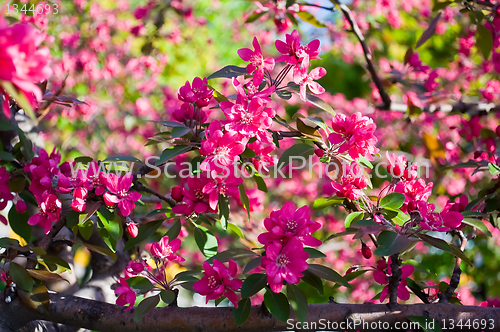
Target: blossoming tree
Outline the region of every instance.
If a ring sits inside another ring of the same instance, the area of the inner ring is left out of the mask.
[[[498,274],[500,163],[498,157],[500,84],[496,79],[500,70],[500,6],[494,1],[353,1],[349,4],[335,0],[317,3],[291,0],[263,1],[238,5],[232,39],[244,45],[228,56],[232,63],[216,63],[208,45],[230,48],[226,41],[199,39],[201,29],[228,30],[200,17],[196,5],[214,17],[233,2],[150,1],[135,8],[126,0],[107,2],[70,1],[5,3],[0,21],[0,141],[0,220],[9,232],[0,239],[1,330],[59,329],[58,324],[104,331],[153,330],[169,328],[176,331],[267,330],[301,329],[324,330],[319,320],[329,321],[328,329],[375,330],[410,321],[425,329],[499,330],[499,281],[489,276]],[[196,62],[210,62],[201,77],[184,76]],[[307,23],[318,28],[319,40],[298,32]],[[353,72],[356,84],[349,86]]]

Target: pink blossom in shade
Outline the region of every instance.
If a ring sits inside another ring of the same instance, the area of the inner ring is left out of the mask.
[[[206,296],[206,302],[217,299],[223,296],[227,297],[233,304],[238,309],[238,297],[234,291],[238,290],[243,284],[242,280],[234,278],[238,272],[238,266],[233,260],[229,260],[227,267],[215,258],[212,265],[207,261],[203,262],[204,276],[193,285],[193,289],[201,295]]]
[[[246,68],[248,73],[250,74],[254,73],[253,81],[256,86],[263,80],[264,74],[264,70],[273,71],[275,63],[274,59],[270,57],[264,59],[259,43],[256,37],[254,37],[253,42],[254,51],[247,48],[243,48],[238,50],[238,54],[242,60],[250,62]]]
[[[144,272],[145,267],[143,262],[131,261],[127,264],[127,265],[124,271],[125,278],[128,278],[126,279],[139,275],[143,270]]]
[[[33,26],[30,24],[19,23],[11,26],[0,24],[0,69],[0,81],[5,81],[10,82],[23,92],[26,98],[34,108],[37,101],[42,101],[42,93],[39,87],[35,84],[46,79],[51,75],[52,71],[48,65],[50,58],[50,53],[48,48],[39,48],[44,38],[42,34]],[[5,115],[9,118],[12,116],[8,106],[8,102],[4,102],[3,108]],[[8,100],[8,98],[3,99]]]
[[[5,209],[9,201],[13,200],[14,199],[14,195],[12,194],[8,184],[10,176],[6,168],[7,167],[1,167],[0,170],[0,210],[1,210]]]
[[[196,109],[192,104],[184,102],[180,108],[174,111],[172,115],[175,120],[179,122],[183,123],[190,128],[194,128],[196,124],[203,123],[207,122],[207,116],[205,112],[200,109]]]
[[[204,107],[208,105],[213,95],[213,90],[207,87],[208,82],[206,78],[202,79],[198,77],[195,77],[191,86],[188,80],[185,85],[179,89],[178,95],[178,99],[184,102],[195,104],[200,108]]]
[[[320,41],[316,39],[312,41],[306,46],[300,44],[300,37],[297,30],[293,30],[291,34],[286,34],[286,42],[277,39],[275,43],[276,48],[282,55],[276,59],[276,62],[280,62],[285,61],[286,63],[294,66],[294,74],[304,74],[308,71],[310,60],[319,59],[320,47]]]
[[[367,177],[363,172],[361,168],[356,162],[352,162],[350,166],[350,170],[347,174],[342,176],[342,184],[334,182],[331,184],[335,192],[338,197],[344,197],[350,200],[356,200],[360,198],[363,194],[363,189],[367,187],[369,182]]]
[[[40,206],[40,212],[30,217],[28,221],[28,225],[36,225],[40,226],[44,228],[45,234],[48,234],[52,225],[52,223],[58,221],[60,217],[60,213],[62,208],[62,203],[54,194],[50,194],[46,192],[42,195],[42,200],[38,202]]]
[[[135,303],[136,299],[136,292],[129,286],[124,278],[119,278],[119,282],[120,286],[115,289],[114,291],[116,295],[118,295],[117,299],[116,300],[116,304],[122,306],[129,304],[129,306],[125,311],[131,310],[133,307]]]
[[[306,75],[307,74],[303,74],[297,73],[294,77],[294,82],[300,86],[300,96],[303,101],[307,101],[307,96],[306,87],[309,87],[312,93],[317,94],[321,94],[325,92],[325,90],[320,84],[314,81],[321,78],[326,74],[326,70],[322,67],[317,67],[312,69],[310,73]]]
[[[204,175],[200,177],[188,177],[187,182],[188,188],[183,188],[183,202],[186,204],[178,204],[171,210],[175,213],[189,215],[194,212],[198,214],[210,212],[214,213],[218,210],[212,209],[209,205],[209,195],[203,192],[203,188],[213,180]]]
[[[221,129],[221,125],[219,121],[215,121],[211,123],[206,131],[206,140],[202,142],[202,146],[199,151],[201,155],[206,157],[201,164],[200,168],[205,171],[212,171],[220,169],[222,167],[227,167],[239,160],[239,156],[245,149],[246,142],[242,143],[238,133],[234,132],[227,132],[223,133]]]
[[[278,241],[271,242],[266,247],[266,256],[262,256],[262,262],[261,266],[266,270],[267,280],[273,292],[278,293],[282,290],[283,282],[286,281],[291,284],[298,284],[303,275],[302,272],[306,270],[308,266],[306,261],[310,255],[304,250],[303,245],[299,239],[292,237],[285,245]]]
[[[389,262],[386,264],[377,264],[377,270],[373,272],[373,277],[376,282],[383,285],[387,285],[383,289],[380,295],[380,302],[382,302],[386,299],[389,294],[389,287],[388,289],[389,280],[387,280],[387,277],[392,276],[391,265],[391,258],[389,258]],[[404,301],[408,300],[410,298],[410,294],[406,286],[408,281],[404,280],[409,277],[414,271],[414,267],[411,265],[404,265],[400,267],[402,273],[401,277],[401,281],[398,286],[397,291],[397,297]],[[380,260],[384,263],[386,261]]]
[[[60,172],[58,165],[61,159],[60,154],[54,149],[49,156],[45,149],[40,149],[39,156],[32,159],[32,162],[24,167],[24,171],[31,173],[31,177],[32,181],[29,187],[30,191],[34,194],[37,199],[41,198],[44,192],[52,192],[53,185],[53,178]]]
[[[447,211],[452,211],[461,212],[465,211],[466,207],[469,203],[468,197],[465,195],[461,195],[461,196],[455,199],[455,203],[448,202],[445,206],[442,211],[444,212]],[[472,210],[473,210],[477,207],[472,207],[471,211]]]
[[[239,196],[239,192],[238,185],[242,183],[243,179],[240,177],[236,177],[231,174],[227,176],[220,176],[216,177],[210,182],[206,184],[203,188],[202,192],[209,195],[209,205],[211,209],[216,210],[218,205],[219,195],[223,195],[235,198]]]
[[[181,245],[181,240],[177,238],[170,241],[168,236],[164,236],[159,242],[152,244],[150,249],[152,256],[162,259],[166,259],[172,261],[176,261],[181,262],[186,260],[174,252],[178,251]]]
[[[276,146],[273,144],[265,144],[258,140],[247,144],[247,148],[251,149],[255,153],[255,157],[252,158],[252,162],[256,170],[261,174],[263,170],[269,173],[269,168],[275,164],[275,159],[269,154],[273,151],[276,150]]]
[[[430,196],[432,191],[433,183],[426,184],[423,179],[417,179],[415,180],[399,182],[393,191],[405,194],[405,201],[400,209],[404,212],[408,212],[413,211],[417,209],[416,205],[418,201],[426,201]]]
[[[127,173],[126,175],[119,177],[112,173],[109,173],[106,178],[106,186],[109,192],[105,192],[103,196],[105,201],[106,205],[111,207],[117,205],[120,211],[123,216],[129,216],[131,212],[135,206],[135,202],[141,198],[141,194],[137,192],[129,192],[130,188],[132,184],[132,173]]]
[[[375,146],[378,140],[374,135],[376,125],[372,120],[358,112],[348,117],[343,114],[338,114],[333,118],[332,127],[334,132],[330,134],[328,138],[331,143],[338,146],[338,152],[341,153],[348,152],[351,157],[356,160],[359,158],[359,155],[363,156],[370,160],[373,160],[371,154],[375,154],[379,151]]]
[[[259,86],[262,82],[256,82],[250,81],[245,84],[240,83],[237,78],[232,78],[232,82],[233,86],[238,93],[238,94],[246,103],[254,98],[259,98],[266,102],[271,102],[272,100],[269,96],[275,91],[275,86],[268,87],[259,91]]]
[[[275,111],[271,108],[267,108],[263,100],[259,98],[253,98],[249,103],[243,101],[240,97],[236,104],[226,101],[220,102],[220,107],[229,121],[224,126],[225,129],[230,132],[235,132],[247,137],[257,137],[257,139],[268,143],[272,142],[272,137],[267,130],[272,124],[272,119],[275,115]]]
[[[488,102],[492,102],[493,100],[498,99],[498,98],[500,91],[500,82],[496,80],[491,80],[487,82],[486,87],[486,88],[481,91],[483,95],[483,96]]]
[[[425,230],[444,232],[446,232],[452,229],[456,229],[460,226],[463,219],[463,215],[459,212],[455,211],[443,211],[440,213],[434,212],[435,206],[434,204],[429,204],[423,201],[419,201],[417,204],[417,207],[423,220],[420,222],[420,226]]]
[[[258,238],[259,242],[267,246],[270,242],[283,240],[286,243],[293,238],[297,239],[305,245],[312,246],[318,246],[322,244],[322,242],[311,235],[321,227],[321,224],[311,220],[309,207],[306,206],[296,209],[294,204],[290,201],[285,203],[281,209],[270,213],[270,217],[264,219],[264,225],[268,232],[260,234]]]

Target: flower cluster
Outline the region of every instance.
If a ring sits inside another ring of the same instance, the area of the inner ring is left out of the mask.
[[[434,212],[436,206],[420,200],[417,204],[417,210],[420,214],[421,218],[420,223],[420,227],[425,230],[433,231],[446,232],[450,231],[450,229],[455,229],[459,228],[464,217],[460,212],[454,211],[444,210],[440,212]]]
[[[352,162],[350,167],[350,171],[347,175],[343,175],[341,180],[342,184],[337,183],[333,181],[331,184],[336,193],[337,197],[344,197],[354,201],[360,198],[363,194],[363,190],[368,186],[369,180],[363,172],[361,168],[356,162]]]
[[[234,278],[238,272],[238,266],[233,260],[229,260],[228,267],[227,267],[221,262],[214,258],[212,266],[207,260],[203,264],[204,276],[193,285],[193,289],[201,295],[206,296],[206,302],[217,299],[223,296],[227,297],[233,304],[238,309],[238,298],[234,291],[240,289],[243,283],[242,280]]]
[[[279,293],[283,286],[283,282],[286,281],[291,284],[297,284],[303,275],[302,272],[307,269],[308,265],[306,261],[310,255],[304,249],[304,245],[317,246],[322,242],[311,235],[322,226],[318,223],[310,220],[310,210],[306,205],[296,210],[293,202],[286,202],[281,210],[271,212],[270,217],[264,220],[264,225],[268,232],[259,235],[258,239],[260,243],[265,245],[266,254],[262,259],[262,267],[266,270],[267,280],[273,292]]]
[[[0,72],[0,82],[5,81],[11,83],[23,93],[32,107],[36,106],[37,101],[42,101],[42,90],[34,83],[39,83],[46,79],[51,75],[52,71],[49,66],[50,54],[48,48],[39,48],[44,38],[42,34],[33,26],[29,24],[20,23],[10,26],[7,23],[3,18],[0,18],[0,62],[2,69]],[[9,118],[12,116],[9,108],[9,102],[10,98],[0,85],[0,93],[4,96],[3,108],[4,114]]]
[[[386,299],[389,294],[389,290],[388,286],[389,282],[388,278],[392,276],[392,271],[391,267],[392,261],[389,256],[388,263],[384,260],[378,260],[376,269],[373,273],[373,277],[376,282],[382,285],[385,285],[380,295],[380,302],[382,302]],[[408,281],[404,280],[409,277],[414,271],[414,267],[411,265],[404,265],[400,267],[402,274],[400,283],[398,284],[397,293],[398,298],[405,301],[410,298],[410,294],[406,286]]]
[[[194,128],[197,124],[201,124],[207,120],[207,116],[202,108],[208,106],[213,95],[213,90],[207,87],[207,78],[202,79],[196,76],[191,85],[188,80],[184,86],[179,89],[178,95],[178,99],[183,102],[180,108],[173,113],[173,116],[175,120],[185,124],[188,128]]]

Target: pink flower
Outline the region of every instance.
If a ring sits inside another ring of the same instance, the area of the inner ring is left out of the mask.
[[[42,200],[38,202],[40,206],[40,210],[39,213],[34,215],[29,218],[28,223],[30,225],[38,225],[44,228],[45,234],[48,234],[52,225],[52,223],[59,220],[62,207],[62,203],[54,194],[50,194],[46,192],[42,195]]]
[[[417,203],[418,210],[423,219],[420,223],[420,226],[425,230],[444,232],[446,232],[452,229],[456,229],[460,226],[463,219],[463,215],[459,212],[455,211],[445,211],[444,209],[441,213],[434,212],[435,206],[434,204],[428,204],[422,200]]]
[[[349,117],[343,114],[338,114],[333,118],[332,127],[335,133],[331,133],[328,138],[331,143],[339,146],[338,152],[341,153],[348,151],[349,155],[355,160],[359,159],[359,155],[366,157],[370,160],[374,159],[370,156],[379,152],[375,145],[378,141],[374,134],[376,126],[372,119],[362,115],[359,111]]]
[[[243,182],[243,179],[240,177],[236,177],[231,174],[227,176],[219,176],[215,178],[204,186],[202,192],[209,195],[209,205],[211,209],[216,210],[218,205],[219,195],[224,195],[230,197],[239,197],[239,190],[237,186]]]
[[[274,157],[269,154],[273,151],[276,150],[276,146],[273,144],[265,145],[259,141],[255,141],[255,142],[247,144],[247,148],[251,149],[256,155],[252,158],[252,162],[256,170],[260,173],[264,170],[269,173],[269,167],[273,166],[275,163]]]
[[[135,303],[136,299],[136,294],[134,290],[129,286],[124,278],[119,278],[119,284],[122,286],[117,287],[114,291],[116,295],[119,295],[117,299],[116,300],[116,304],[118,305],[125,306],[126,304],[130,304],[128,308],[124,310],[126,311],[131,310],[133,307]]]
[[[200,109],[196,109],[192,104],[188,103],[183,103],[180,108],[174,111],[172,115],[175,120],[179,122],[183,123],[190,128],[194,128],[197,123],[203,123],[207,121],[207,116],[204,111]]]
[[[153,243],[150,249],[152,256],[162,259],[166,259],[172,261],[177,261],[181,262],[185,260],[185,259],[174,253],[180,248],[181,244],[180,239],[174,239],[169,242],[169,237],[165,236],[157,243]]]
[[[10,82],[23,92],[26,98],[34,108],[37,101],[42,101],[42,93],[39,87],[35,84],[47,79],[53,73],[48,64],[50,57],[50,51],[46,48],[39,48],[44,38],[42,34],[32,25],[19,23],[12,26],[5,25],[0,21],[0,69],[0,81],[6,81]],[[8,102],[4,102],[3,110],[6,116],[10,119],[11,115]],[[8,101],[9,98],[4,93],[4,99]]]
[[[304,74],[308,71],[310,60],[315,59],[320,59],[318,56],[320,52],[320,41],[316,39],[312,41],[306,46],[300,44],[300,37],[298,31],[294,29],[291,34],[286,34],[286,43],[280,40],[276,40],[275,44],[276,48],[282,55],[276,59],[276,62],[280,62],[285,61],[286,63],[294,66],[294,77],[296,73]]]
[[[342,176],[342,184],[337,183],[333,181],[331,184],[336,193],[337,197],[344,197],[350,200],[356,200],[360,198],[363,194],[362,189],[366,188],[369,182],[359,165],[355,162],[352,162],[350,168],[349,173]]]
[[[391,265],[392,261],[390,257],[389,258],[387,265],[384,260],[379,260],[377,264],[377,270],[373,272],[373,277],[376,282],[383,285],[387,285],[383,289],[380,295],[380,302],[383,302],[389,294],[388,283],[387,277],[392,276]],[[407,288],[406,289],[407,282],[405,279],[409,277],[414,271],[414,267],[411,265],[404,265],[400,267],[402,273],[400,282],[397,289],[397,297],[402,300],[406,301],[410,298],[410,294]]]
[[[269,243],[266,247],[266,256],[262,256],[262,267],[265,268],[268,282],[272,291],[276,293],[280,292],[283,286],[283,282],[286,281],[291,284],[298,284],[303,275],[302,272],[308,268],[307,260],[309,255],[304,249],[300,240],[296,238],[291,238],[285,246],[280,242],[276,241]]]
[[[130,261],[126,267],[124,271],[124,274],[127,279],[138,275],[145,269],[144,264],[143,262]]]
[[[86,199],[88,191],[85,187],[79,187],[74,190],[73,194],[74,198],[72,201],[71,206],[75,211],[80,212],[80,213],[84,211],[86,207]]]
[[[227,297],[233,304],[238,309],[238,298],[234,291],[239,289],[243,284],[242,280],[234,278],[238,271],[238,266],[233,260],[229,260],[228,268],[222,263],[215,258],[212,265],[207,261],[203,262],[204,276],[193,285],[193,289],[201,295],[206,296],[206,304],[210,300],[218,299],[222,296]]]
[[[202,146],[199,151],[202,156],[206,156],[200,167],[203,171],[211,171],[218,170],[222,167],[226,167],[230,166],[235,162],[239,160],[239,156],[245,149],[245,144],[240,143],[239,134],[235,132],[229,132],[223,133],[221,129],[221,125],[219,121],[215,121],[210,124],[206,133],[207,140],[202,142]]]
[[[273,71],[275,63],[273,58],[269,57],[269,58],[264,59],[259,43],[255,36],[253,40],[254,51],[247,48],[239,49],[238,54],[242,60],[250,62],[246,68],[248,73],[251,74],[255,72],[253,79],[254,84],[257,86],[263,80],[264,74],[264,70]]]
[[[6,168],[7,167],[1,167],[0,170],[0,210],[1,210],[5,209],[9,201],[13,200],[14,198],[8,185],[9,180],[10,176]]]
[[[198,77],[193,79],[192,88],[188,81],[186,81],[185,85],[179,89],[178,99],[184,102],[195,104],[200,108],[208,105],[213,95],[213,90],[207,87],[208,82],[206,78],[202,79]]]
[[[491,80],[487,82],[486,87],[486,88],[481,91],[483,93],[483,97],[489,102],[491,102],[498,98],[499,93],[500,89],[500,82],[495,80]]]
[[[120,211],[123,216],[129,216],[132,210],[135,206],[134,200],[135,202],[141,198],[141,194],[137,192],[128,192],[132,184],[132,173],[127,173],[126,175],[119,178],[115,174],[111,173],[107,175],[106,182],[106,186],[109,191],[104,193],[104,200],[107,206],[115,206],[117,203]]]
[[[258,238],[259,242],[267,246],[271,241],[282,240],[286,243],[293,238],[297,239],[304,244],[310,246],[318,246],[322,244],[321,240],[314,238],[311,234],[321,228],[320,223],[312,221],[310,217],[310,211],[308,206],[304,206],[298,209],[295,209],[295,205],[291,202],[286,202],[281,209],[270,213],[270,217],[264,220],[264,225],[268,232],[260,234]]]
[[[325,92],[325,89],[318,83],[313,81],[320,79],[326,74],[326,70],[322,67],[315,67],[308,75],[299,73],[296,75],[294,75],[294,82],[300,85],[300,96],[303,101],[306,101],[307,99],[306,87],[308,86],[311,91],[315,94],[321,94]]]
[[[210,212],[214,213],[218,210],[212,209],[209,205],[209,194],[203,193],[203,188],[213,180],[204,175],[200,177],[189,177],[187,180],[187,184],[189,188],[182,188],[183,194],[183,202],[186,204],[178,204],[171,210],[175,213],[189,215],[194,212],[198,214]]]
[[[263,100],[259,98],[254,98],[248,103],[238,98],[236,105],[227,101],[220,102],[220,107],[230,122],[225,124],[225,129],[231,132],[235,132],[248,137],[257,137],[258,141],[263,141],[268,143],[272,142],[272,135],[266,130],[272,126],[272,119],[275,115],[275,111],[270,108],[267,108]]]
[[[390,164],[386,167],[387,171],[392,177],[401,178],[404,180],[412,180],[416,178],[418,174],[416,170],[418,166],[414,165],[407,169],[407,160],[405,155],[396,156],[393,152],[390,156],[387,150],[386,155]]]
[[[276,86],[272,86],[262,90],[263,91],[259,91],[259,86],[261,82],[253,83],[255,82],[251,81],[244,85],[239,82],[237,78],[232,78],[232,82],[233,86],[238,93],[239,96],[246,102],[251,100],[254,98],[259,98],[266,102],[270,102],[273,100],[269,97],[274,91]]]
[[[426,72],[431,68],[428,66],[424,66],[421,61],[417,52],[414,52],[409,59],[408,64],[416,71]]]
[[[404,212],[409,212],[417,209],[416,205],[418,201],[426,201],[430,196],[432,191],[433,183],[426,184],[423,179],[419,179],[415,180],[399,182],[393,191],[405,194],[405,202],[400,209]]]
[[[32,159],[32,162],[24,167],[24,171],[31,173],[31,177],[32,181],[29,187],[30,191],[34,194],[37,199],[41,199],[45,192],[52,193],[53,191],[53,186],[57,183],[53,183],[53,180],[60,172],[58,165],[61,159],[60,153],[54,149],[49,156],[45,149],[40,149],[39,156]],[[61,173],[66,177],[71,176],[70,171],[65,170]],[[60,165],[62,171],[64,165],[68,165],[66,162]]]

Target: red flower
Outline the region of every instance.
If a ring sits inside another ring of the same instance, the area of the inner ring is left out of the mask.
[[[269,58],[264,59],[259,43],[255,36],[253,40],[254,51],[248,48],[238,49],[238,56],[245,61],[250,62],[246,68],[248,73],[251,74],[255,72],[253,79],[254,84],[257,86],[263,80],[264,74],[264,70],[273,71],[275,63],[273,58],[269,57]]]
[[[333,144],[338,145],[338,152],[341,153],[348,151],[349,155],[355,160],[359,159],[359,155],[366,157],[370,160],[372,160],[371,154],[375,154],[379,151],[375,146],[378,140],[374,135],[374,133],[376,126],[372,119],[362,115],[359,111],[349,117],[343,114],[338,114],[333,118],[332,127],[334,132],[329,135],[329,141]]]
[[[119,284],[122,286],[117,287],[114,291],[116,295],[119,295],[117,299],[116,300],[116,304],[118,305],[125,306],[126,304],[130,304],[128,308],[124,310],[126,311],[131,310],[133,307],[135,303],[136,299],[136,294],[134,290],[129,286],[124,278],[119,278]]]
[[[193,289],[201,295],[206,296],[206,303],[210,300],[217,299],[223,296],[227,297],[233,304],[238,309],[238,298],[234,291],[238,289],[242,286],[242,281],[234,278],[238,271],[238,266],[233,260],[229,260],[229,268],[215,258],[212,265],[206,261],[203,263],[204,275],[201,280],[200,280],[193,285]]]
[[[276,62],[280,62],[285,61],[286,63],[294,66],[294,77],[296,73],[303,74],[307,73],[309,66],[310,60],[315,59],[321,59],[317,56],[320,52],[320,41],[316,39],[312,41],[306,46],[300,44],[300,37],[297,30],[293,30],[291,34],[286,34],[286,43],[278,39],[275,43],[276,48],[282,55],[276,59]]]
[[[418,201],[417,206],[421,216],[423,220],[420,222],[420,226],[425,230],[437,231],[442,232],[446,232],[451,229],[455,229],[459,228],[463,219],[463,215],[459,212],[455,211],[450,211],[444,210],[440,213],[434,212],[435,206],[434,204],[428,204],[423,201]]]
[[[209,205],[211,209],[216,210],[218,205],[219,195],[225,195],[229,197],[235,197],[239,196],[239,190],[237,186],[243,182],[243,179],[240,177],[236,177],[233,175],[225,176],[219,176],[213,179],[204,186],[202,192],[209,195]]]
[[[181,262],[185,260],[185,259],[174,253],[181,247],[181,243],[180,239],[174,239],[169,242],[169,237],[165,236],[158,242],[152,244],[150,249],[152,256],[162,259],[166,259],[172,261],[177,261]]]
[[[117,203],[119,209],[123,216],[129,216],[132,210],[135,206],[134,200],[135,202],[141,198],[141,194],[137,192],[128,192],[132,184],[132,173],[127,173],[126,175],[118,178],[115,174],[111,173],[106,176],[106,186],[109,192],[104,193],[104,200],[107,206],[115,206]]]
[[[62,203],[54,194],[50,194],[47,192],[45,192],[42,197],[41,203],[39,201],[40,209],[39,213],[34,215],[29,218],[28,223],[30,225],[38,225],[44,228],[45,234],[48,234],[52,225],[52,223],[59,220],[62,207]]]

